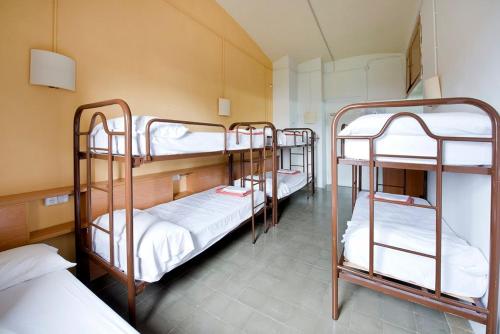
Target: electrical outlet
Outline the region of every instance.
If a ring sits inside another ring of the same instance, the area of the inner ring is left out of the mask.
[[[49,197],[44,199],[44,205],[47,206],[52,206],[58,204],[58,197],[56,196],[54,197]]]
[[[63,203],[67,203],[69,200],[69,195],[66,194],[64,195],[57,196],[57,201],[59,204]]]

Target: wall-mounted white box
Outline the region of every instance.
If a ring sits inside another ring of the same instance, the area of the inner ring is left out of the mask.
[[[225,98],[219,98],[219,102],[218,115],[221,116],[230,116],[231,114],[230,108],[231,104],[230,100]]]

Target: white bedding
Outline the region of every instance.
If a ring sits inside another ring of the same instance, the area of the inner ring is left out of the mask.
[[[286,146],[303,145],[305,144],[305,137],[298,133],[290,132],[286,132],[288,131],[283,132],[279,132],[283,134],[284,141],[285,142],[280,145]]]
[[[205,250],[217,241],[240,225],[244,221],[251,217],[252,210],[251,195],[240,197],[215,193],[217,187],[174,201],[158,205],[147,210],[151,214],[162,219],[173,223],[190,231],[195,245],[195,251],[188,256],[183,262],[184,262]],[[254,191],[255,206],[259,205],[255,212],[261,208],[264,201],[264,194],[260,191]]]
[[[59,270],[21,283],[4,290],[0,291],[0,332],[21,334],[42,333],[52,334],[79,333],[85,334],[90,333],[139,333],[66,270]]]
[[[217,129],[218,132],[189,131],[187,128],[180,124],[158,123],[153,123],[151,130],[151,155],[166,155],[224,151],[224,133]],[[249,149],[252,142],[252,148],[261,148],[265,145],[270,145],[272,133],[270,129],[266,129],[266,140],[264,138],[262,129],[255,129],[252,134],[252,141],[248,130],[238,130],[238,137],[235,131],[227,131],[227,150],[234,150]],[[132,154],[138,156],[144,156],[146,153],[146,124],[153,116],[133,116],[132,121]],[[96,148],[96,152],[103,153],[106,152],[98,149],[108,148],[108,137],[101,122],[95,126],[91,134],[91,145]],[[112,150],[113,154],[119,154],[123,155],[125,152],[125,140],[124,136],[113,136]],[[108,128],[112,131],[123,132],[123,118],[108,119]],[[284,134],[278,134],[278,145],[282,145],[286,141]]]
[[[307,182],[307,177],[306,173],[300,172],[296,174],[284,174],[277,172],[277,182],[278,188],[277,193],[278,199],[280,199],[288,196],[299,190],[305,186]],[[272,197],[272,172],[266,172],[266,194],[268,197]],[[241,179],[233,181],[235,185],[240,186],[241,184]],[[250,181],[248,180],[244,183],[246,188],[250,188]],[[255,184],[254,189],[259,189],[259,185]],[[254,179],[257,181],[259,176],[254,175]],[[251,178],[248,174],[247,179]]]
[[[404,116],[393,121],[383,136],[375,140],[375,153],[380,154],[410,155],[421,156],[435,156],[437,152],[437,142],[426,135],[416,120]],[[419,115],[434,134],[444,136],[467,137],[491,137],[491,123],[487,116],[480,114],[462,112],[464,113],[424,113]],[[447,165],[491,165],[491,143],[444,141],[443,146],[443,163]],[[393,114],[373,114],[363,116],[357,119],[340,132],[340,135],[373,135],[379,132],[387,120]],[[365,160],[369,159],[369,145],[367,140],[345,139],[345,157],[349,159],[360,159]],[[378,157],[378,161],[402,161],[410,163],[420,163],[435,164],[436,160],[418,159],[407,159],[383,157]]]
[[[375,241],[394,246],[432,255],[435,255],[435,211],[430,209],[380,202],[375,202]],[[442,291],[451,294],[468,297],[482,297],[486,291],[488,283],[488,264],[481,252],[456,235],[443,220],[442,229]],[[434,289],[435,277],[435,260],[391,249],[375,246],[374,257],[374,270],[380,273],[430,289]],[[345,260],[366,269],[369,264],[369,201],[367,192],[361,192],[356,202],[352,218],[343,237]],[[414,198],[416,204],[429,204],[425,200]]]
[[[144,211],[134,209],[134,248],[135,260],[134,270],[136,279],[148,282],[158,281],[164,274],[174,268],[194,250],[194,244],[190,232],[182,227],[154,216]],[[114,215],[114,236],[115,246],[114,251],[115,265],[126,273],[127,265],[125,221],[125,210],[115,210]],[[110,260],[109,247],[109,234],[92,227],[92,238],[94,251],[108,261]],[[107,230],[109,225],[109,215],[107,214],[96,219],[94,223]]]
[[[166,273],[199,254],[233,230],[250,217],[252,212],[251,195],[240,197],[215,193],[216,187],[181,199],[158,205],[143,211],[134,209],[134,237],[135,275],[136,279],[151,282],[158,281]],[[118,210],[114,212],[115,246],[115,265],[126,272],[126,249],[124,228],[125,220],[125,210]],[[93,227],[93,247],[97,254],[109,261],[109,238],[107,234]],[[256,212],[263,206],[264,194],[258,190],[254,193]],[[106,229],[108,228],[108,214],[95,219],[94,223]]]

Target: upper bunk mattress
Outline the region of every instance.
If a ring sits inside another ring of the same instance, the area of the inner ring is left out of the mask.
[[[435,211],[431,209],[381,202],[375,202],[374,241],[427,254],[435,255]],[[488,284],[488,263],[480,251],[456,235],[443,219],[442,230],[442,271],[441,286],[443,292],[459,296],[478,298],[485,294]],[[434,290],[435,281],[435,263],[434,259],[391,249],[374,246],[374,270],[379,273]],[[343,237],[345,260],[365,269],[369,267],[369,201],[367,192],[361,192],[356,202],[351,221],[347,221],[347,229]],[[414,198],[415,204],[429,204],[424,199]]]
[[[426,135],[424,131],[415,119],[407,117],[402,117],[393,121],[383,135],[374,142],[375,153],[380,154],[426,156],[437,156],[437,142]],[[426,124],[431,132],[436,135],[454,137],[479,137],[486,138],[491,137],[491,123],[489,117],[481,114],[465,112],[458,112],[454,113],[428,113],[418,114]],[[443,141],[443,164],[448,165],[468,166],[475,165],[491,165],[492,148],[491,143],[477,142]],[[392,114],[370,114],[358,118],[341,131],[339,135],[353,136],[374,135],[380,131],[387,120]],[[369,140],[357,139],[345,139],[345,159],[369,160]],[[378,157],[377,161],[385,161],[432,164],[436,164],[436,160],[412,158],[407,159],[388,157]]]
[[[182,154],[212,152],[224,151],[224,132],[219,131],[215,132],[191,131],[182,124],[170,123],[153,123],[150,130],[151,156]],[[240,129],[236,135],[236,131],[227,131],[227,150],[238,150],[249,149],[252,144],[252,148],[261,148],[265,145],[270,145],[272,133],[270,129],[265,129],[265,137],[263,129],[259,129],[253,130],[251,136],[249,131]],[[146,124],[155,117],[149,116],[132,116],[132,154],[138,156],[142,156],[146,155]],[[105,153],[108,146],[108,137],[102,123],[96,125],[91,133],[91,146],[95,148],[97,153]],[[125,136],[113,136],[112,149],[113,154],[121,155],[125,154]],[[123,117],[108,120],[107,124],[110,131],[120,132],[124,131],[124,126]],[[278,134],[278,145],[282,145],[285,140],[283,134]]]
[[[281,144],[281,146],[289,146],[304,145],[306,144],[305,137],[302,136],[301,133],[291,132],[286,131],[282,132],[279,132],[283,134],[284,143]]]
[[[24,334],[33,333],[45,333],[49,334],[58,333],[139,333],[86,287],[67,270],[59,270],[21,283],[0,291],[0,332]]]

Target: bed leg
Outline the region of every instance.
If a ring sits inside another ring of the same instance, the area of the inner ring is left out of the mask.
[[[338,293],[338,277],[334,277],[332,283],[332,316],[333,320],[338,320],[339,316],[339,312]]]
[[[128,289],[128,312],[129,322],[135,329],[136,325],[136,300],[135,302],[136,296],[135,289]]]

